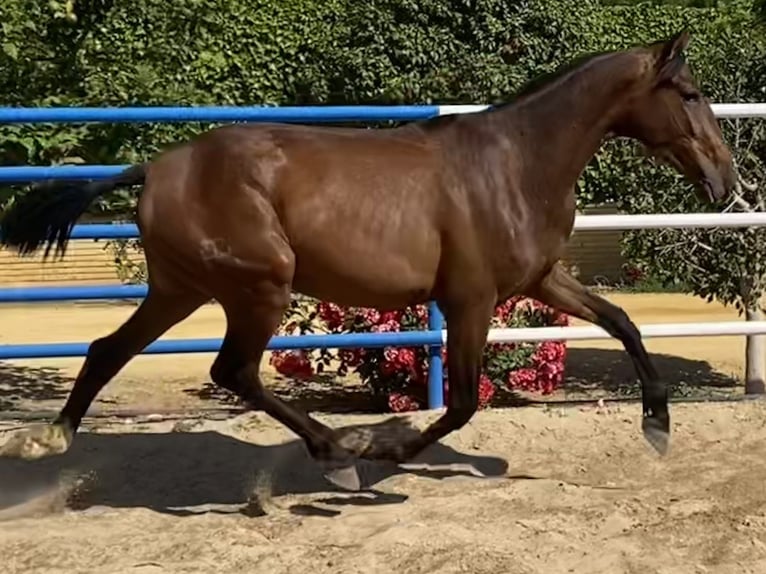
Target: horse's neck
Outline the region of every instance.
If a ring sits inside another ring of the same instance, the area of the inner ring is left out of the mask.
[[[557,80],[497,112],[507,116],[509,129],[517,143],[515,147],[521,154],[524,187],[537,194],[559,193],[571,190],[589,161],[598,150],[610,130],[623,98],[627,79],[625,68],[608,61],[592,63]]]

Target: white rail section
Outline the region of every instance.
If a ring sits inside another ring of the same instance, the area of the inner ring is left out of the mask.
[[[642,337],[647,338],[727,336],[750,335],[759,335],[766,334],[766,321],[738,322],[731,321],[727,322],[701,322],[645,324],[639,327]],[[491,329],[487,341],[494,343],[503,343],[529,341],[573,340],[600,340],[613,338],[599,326],[583,326]],[[446,343],[447,334],[444,330],[441,336]]]
[[[638,214],[634,215],[618,214],[596,215],[576,215],[574,226],[575,230],[615,230],[638,229],[664,229],[703,228],[731,228],[761,226],[766,226],[766,212],[744,212],[740,213],[690,213],[668,214]]]
[[[711,107],[716,117],[729,119],[740,118],[762,118],[766,117],[766,103],[712,103]],[[478,112],[489,108],[492,106],[484,104],[457,104],[453,105],[439,105],[439,115],[443,115]]]

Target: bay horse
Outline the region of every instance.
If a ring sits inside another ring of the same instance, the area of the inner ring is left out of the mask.
[[[629,137],[643,144],[651,154],[670,163],[694,185],[698,197],[714,203],[728,197],[735,180],[732,157],[707,99],[701,93],[684,57],[690,36],[685,30],[666,40],[585,57],[524,88],[509,102],[482,112],[438,117],[385,129],[262,123],[228,125],[209,130],[107,180],[40,185],[17,199],[0,221],[1,243],[24,256],[45,247],[63,258],[73,225],[94,199],[118,187],[144,184],[136,215],[148,271],[148,294],[129,319],[111,334],[93,341],[67,400],[54,422],[20,431],[3,446],[4,455],[33,459],[66,452],[95,396],[134,355],[206,302],[214,298],[226,312],[226,335],[209,373],[214,382],[270,415],[297,434],[330,480],[348,488],[359,488],[354,464],[359,458],[404,462],[470,420],[477,408],[482,353],[495,306],[513,295],[522,294],[597,325],[622,342],[641,381],[644,437],[661,456],[668,450],[670,425],[667,388],[650,360],[635,325],[624,311],[578,283],[560,264],[575,218],[575,182],[607,137]],[[333,430],[270,393],[262,384],[259,371],[264,350],[283,317],[293,291],[338,304],[391,310],[435,300],[446,317],[449,389],[446,412],[431,425],[404,438],[367,429]]]

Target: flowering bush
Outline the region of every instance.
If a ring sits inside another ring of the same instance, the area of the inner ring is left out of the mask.
[[[359,376],[383,406],[394,412],[417,410],[427,401],[428,347],[388,347],[371,349],[273,351],[270,361],[277,371],[286,376],[302,378],[324,371],[333,364],[341,377],[351,372]],[[511,389],[550,394],[562,383],[566,351],[565,342],[547,341],[540,343],[490,343],[485,346],[479,388],[480,409],[489,405],[499,384]],[[296,298],[292,304],[286,321],[280,329],[281,334],[298,334],[321,331],[329,333],[383,332],[427,329],[427,309],[424,304],[403,310],[382,312],[366,308],[342,308],[332,303],[312,302]],[[497,307],[492,322],[492,328],[566,325],[569,317],[532,299],[513,297]],[[449,391],[449,381],[445,367],[445,396]],[[448,359],[445,347],[441,352],[446,366]]]

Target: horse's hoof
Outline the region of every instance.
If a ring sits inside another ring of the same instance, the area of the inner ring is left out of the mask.
[[[669,447],[669,426],[667,422],[663,423],[660,419],[653,417],[645,417],[642,421],[642,429],[645,438],[658,454],[662,456],[667,454]]]
[[[361,488],[361,482],[356,465],[352,464],[344,467],[329,468],[324,470],[323,475],[325,478],[338,487],[344,490],[351,491],[359,491]]]
[[[375,435],[373,429],[367,427],[359,426],[337,431],[337,442],[338,446],[348,453],[352,453],[356,457],[360,457],[367,453],[373,445],[375,439]]]
[[[72,440],[72,434],[65,426],[58,424],[47,424],[34,427],[17,432],[0,448],[0,456],[30,460],[35,460],[65,453],[68,449]]]
[[[359,458],[370,460],[403,463],[408,461],[421,450],[421,443],[422,435],[419,430],[400,417],[394,417],[377,425],[348,427],[337,431],[337,443],[341,448]]]

